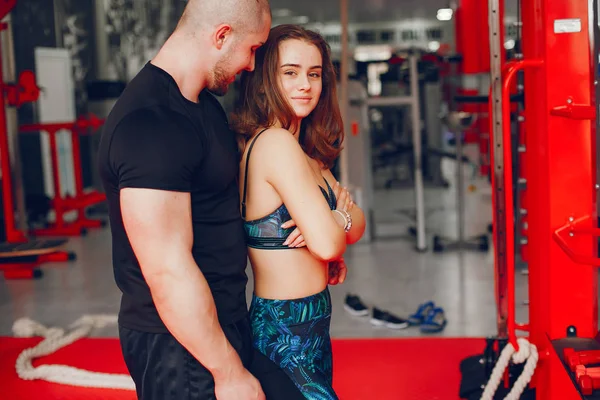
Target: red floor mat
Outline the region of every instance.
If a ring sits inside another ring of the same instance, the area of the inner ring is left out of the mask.
[[[455,339],[434,338],[430,339],[363,339],[333,340],[334,360],[334,386],[341,400],[449,400],[458,399],[458,389],[460,377],[459,366],[460,359],[483,351],[485,343],[483,339]],[[21,351],[38,343],[41,339],[20,339],[2,337],[0,341],[0,399],[13,400],[135,400],[135,394],[129,391],[79,388],[38,381],[25,381],[18,378],[14,368],[15,360]],[[117,339],[83,339],[53,354],[33,362],[36,366],[42,363],[60,363],[99,372],[127,373]]]

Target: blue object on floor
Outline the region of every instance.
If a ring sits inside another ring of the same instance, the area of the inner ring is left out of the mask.
[[[419,307],[415,313],[409,316],[408,320],[411,325],[418,325],[422,324],[425,320],[430,311],[434,309],[435,305],[433,301],[427,301],[429,302],[422,303]]]
[[[441,307],[436,307],[431,310],[421,325],[420,330],[424,333],[434,333],[442,331],[445,327],[447,323],[445,316],[444,311]]]

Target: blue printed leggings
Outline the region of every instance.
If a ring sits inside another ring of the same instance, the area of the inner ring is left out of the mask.
[[[292,380],[307,400],[338,400],[332,386],[333,372],[330,334],[331,300],[329,291],[326,287],[324,291],[306,298],[290,300],[272,300],[253,296],[250,311],[254,347],[278,365]]]

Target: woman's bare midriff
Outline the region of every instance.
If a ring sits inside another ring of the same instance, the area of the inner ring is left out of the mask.
[[[254,292],[258,297],[282,300],[303,298],[321,292],[328,286],[328,263],[316,259],[306,248],[274,250],[252,249],[248,251],[254,275]]]

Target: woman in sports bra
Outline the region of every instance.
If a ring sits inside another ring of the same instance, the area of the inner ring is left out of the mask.
[[[363,212],[353,202],[347,190],[341,188],[329,169],[339,154],[343,137],[343,127],[336,95],[336,79],[328,45],[319,34],[293,25],[279,25],[271,30],[268,40],[257,52],[255,72],[243,72],[241,100],[233,118],[234,129],[241,135],[243,151],[240,164],[240,181],[241,207],[254,277],[254,292],[250,310],[255,348],[283,369],[307,399],[338,399],[332,387],[332,360],[330,334],[331,300],[327,284],[342,283],[345,273],[342,256],[347,245],[359,241],[366,227]]]

